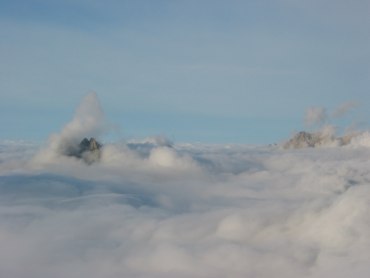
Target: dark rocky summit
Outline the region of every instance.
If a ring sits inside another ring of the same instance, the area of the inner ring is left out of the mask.
[[[97,142],[95,138],[90,138],[90,140],[89,140],[86,138],[85,138],[80,142],[79,146],[79,150],[81,154],[87,151],[93,152],[96,151],[100,150],[102,146],[99,142]]]
[[[303,131],[299,132],[294,137],[287,142],[284,147],[287,148],[296,148],[315,147],[321,140],[320,135]]]
[[[283,148],[288,149],[312,148],[323,146],[335,145],[336,146],[343,146],[349,144],[354,136],[356,136],[356,133],[348,134],[344,136],[340,137],[335,136],[331,133],[319,132],[313,133],[302,131],[296,134],[288,141],[283,145]]]
[[[102,144],[101,144],[94,138],[90,138],[90,140],[86,138],[85,138],[76,146],[71,146],[67,151],[66,155],[71,156],[82,159],[88,164],[92,164],[92,163],[97,161],[100,159]]]

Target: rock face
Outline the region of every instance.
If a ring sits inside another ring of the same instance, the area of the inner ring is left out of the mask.
[[[74,146],[69,149],[66,154],[66,155],[71,156],[82,159],[88,164],[92,164],[94,162],[99,161],[101,153],[101,149],[102,145],[94,138],[90,138],[90,140],[86,138],[84,138],[79,144],[78,146]]]
[[[290,140],[286,142],[283,146],[286,149],[315,148],[316,147],[333,145],[337,146],[341,146],[349,144],[351,140],[356,134],[350,134],[340,137],[336,137],[331,133],[320,132],[314,133],[310,133],[305,131],[301,131],[293,136]]]
[[[315,147],[321,140],[320,136],[317,134],[310,133],[308,132],[302,131],[298,133],[292,138],[284,145],[284,148],[298,148]]]
[[[90,140],[89,140],[86,138],[85,138],[80,142],[79,146],[79,150],[81,154],[87,151],[91,151],[91,152],[95,151],[100,150],[101,146],[101,144],[96,141],[95,138],[90,138]]]

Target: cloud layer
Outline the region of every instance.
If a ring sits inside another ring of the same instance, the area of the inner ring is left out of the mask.
[[[267,277],[347,277],[351,275],[367,278],[370,272],[369,265],[370,224],[368,220],[370,205],[370,134],[364,133],[352,139],[351,143],[343,147],[332,146],[315,149],[285,150],[275,146],[263,147],[232,145],[174,144],[160,138],[150,138],[146,140],[105,144],[99,162],[88,165],[79,159],[63,155],[59,148],[67,142],[87,136],[99,136],[104,131],[103,116],[95,95],[89,95],[83,102],[72,121],[59,133],[52,136],[47,146],[42,147],[18,142],[0,142],[0,276],[17,278],[70,277]]]

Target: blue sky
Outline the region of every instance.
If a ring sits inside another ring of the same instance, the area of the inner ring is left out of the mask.
[[[370,103],[370,0],[318,0],[306,1],[294,0],[196,1],[186,0],[150,1],[42,0],[36,1],[0,0],[0,122],[1,128],[0,139],[21,139],[42,140],[57,130],[72,117],[75,108],[86,93],[93,91],[97,93],[109,121],[121,128],[119,135],[125,138],[162,134],[176,141],[222,143],[230,142],[245,143],[273,143],[286,139],[294,130],[304,129],[303,118],[305,109],[314,106],[321,106],[331,110],[348,101],[358,102],[357,110],[336,124],[348,124],[354,121],[366,126],[370,115],[368,107]]]

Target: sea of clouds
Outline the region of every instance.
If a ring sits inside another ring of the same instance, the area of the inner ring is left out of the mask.
[[[76,277],[105,278],[130,277],[350,277],[370,277],[370,133],[363,132],[353,137],[348,145],[340,146],[331,144],[317,148],[285,149],[279,145],[265,146],[233,145],[177,144],[160,137],[103,144],[99,161],[89,165],[79,158],[64,155],[65,149],[87,137],[101,138],[108,126],[96,95],[91,93],[83,100],[74,117],[59,133],[50,136],[49,141],[43,145],[26,142],[0,141],[0,277],[23,278]],[[322,110],[309,112],[309,121],[321,121],[325,116]]]

